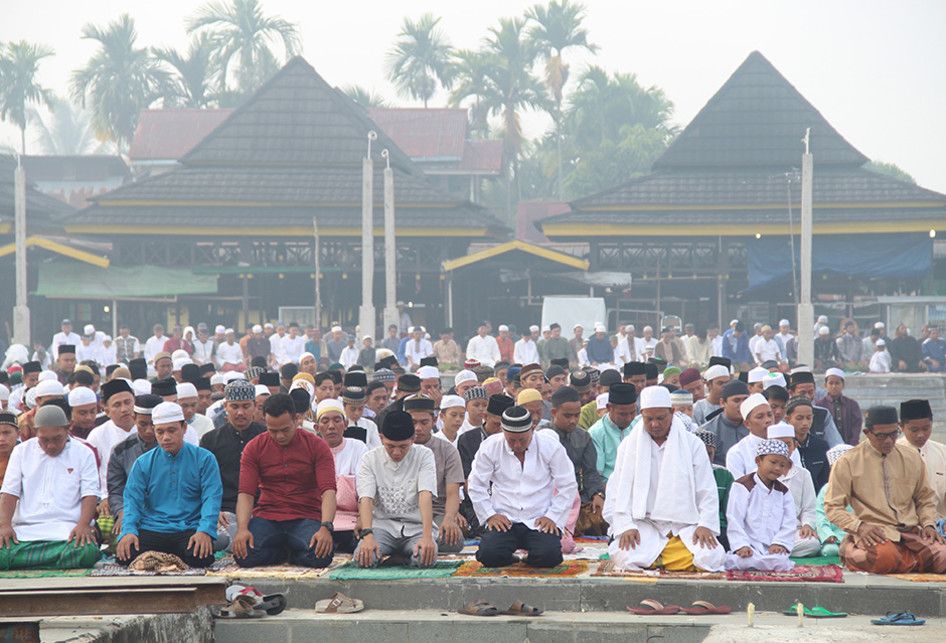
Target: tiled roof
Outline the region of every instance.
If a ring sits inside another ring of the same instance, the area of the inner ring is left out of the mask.
[[[446,160],[458,161],[464,157],[468,121],[467,110],[463,108],[368,108],[367,113],[376,124],[389,135],[403,152],[415,160],[441,161]]]
[[[41,193],[28,184],[26,189],[27,195],[27,218],[29,231],[38,230],[61,229],[55,222],[61,218],[69,216],[76,209],[59,200]],[[14,173],[16,166],[16,161],[10,156],[0,155],[0,223],[12,223],[15,217],[14,190]],[[27,183],[31,178],[27,176]]]
[[[749,168],[762,167],[786,168],[796,166],[803,151],[802,139],[806,128],[811,128],[810,148],[819,166],[834,165],[860,166],[869,160],[843,138],[811,104],[778,71],[760,52],[754,51],[735,71],[658,160],[654,164],[653,169],[679,169],[737,167]]]
[[[51,181],[88,182],[128,177],[130,173],[123,159],[116,155],[44,155],[40,156],[23,156],[23,162],[28,178],[31,182],[38,181]]]
[[[174,109],[162,109],[144,110],[140,113],[138,123],[129,150],[130,161],[177,161],[189,152],[212,131],[229,117],[233,110],[228,108],[210,109],[184,108]]]
[[[503,164],[503,143],[499,140],[472,140],[466,142],[463,158],[457,169],[462,172],[498,174],[502,172]]]

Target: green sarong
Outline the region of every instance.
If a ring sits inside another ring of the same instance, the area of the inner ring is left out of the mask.
[[[99,546],[95,544],[90,544],[79,547],[68,541],[22,541],[18,543],[11,543],[9,547],[0,548],[0,570],[25,569],[63,569],[86,568],[92,567],[100,558]]]

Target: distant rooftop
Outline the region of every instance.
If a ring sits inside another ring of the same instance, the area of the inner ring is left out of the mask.
[[[214,109],[180,108],[142,110],[129,151],[129,157],[132,162],[151,161],[177,161],[189,152],[212,131],[230,116],[234,109],[227,108]]]

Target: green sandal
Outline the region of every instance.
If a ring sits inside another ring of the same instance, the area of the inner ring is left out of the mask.
[[[833,612],[821,606],[817,605],[811,608],[805,607],[803,610],[804,616],[811,618],[840,618],[847,617],[849,614],[842,612]],[[796,616],[798,603],[794,603],[789,609],[784,611],[783,614],[790,616]]]

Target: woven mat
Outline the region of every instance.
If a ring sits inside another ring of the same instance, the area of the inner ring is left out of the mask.
[[[469,561],[462,564],[453,575],[457,577],[574,577],[589,571],[589,562],[585,560],[567,560],[557,566],[550,568],[531,567],[522,562],[505,567],[493,568],[485,567],[477,561]]]
[[[333,560],[332,564],[325,568],[312,568],[300,566],[286,565],[263,566],[254,568],[243,568],[236,564],[232,556],[227,556],[213,563],[208,569],[208,575],[234,579],[239,578],[268,578],[289,580],[294,579],[312,579],[324,576],[330,571],[347,563],[351,560],[351,555],[337,554]]]
[[[946,583],[946,575],[933,573],[911,573],[906,574],[892,574],[888,577],[913,582],[922,582],[929,583],[931,582]]]
[[[203,576],[207,574],[207,570],[200,568],[192,568],[182,571],[166,572],[144,571],[131,570],[118,564],[107,564],[93,570],[87,575],[95,577],[120,577],[143,576]]]
[[[726,574],[722,572],[686,572],[668,571],[660,569],[635,571],[631,570],[615,570],[613,561],[604,560],[599,563],[597,569],[590,575],[596,577],[612,577],[623,578],[640,582],[655,582],[660,579],[671,580],[726,580]]]
[[[563,554],[564,560],[578,560],[597,561],[607,559],[608,553],[607,544],[598,542],[593,544],[585,543],[578,544],[576,540],[577,548],[581,550],[576,552]]]
[[[16,570],[0,571],[0,579],[14,579],[35,578],[58,577],[85,577],[91,575],[93,571],[92,569],[68,569],[64,570],[44,569],[25,569],[21,570]]]
[[[820,556],[816,557],[811,557],[791,558],[792,561],[801,566],[826,566],[831,565],[840,566],[841,562],[839,556]]]
[[[726,574],[727,580],[762,582],[811,582],[844,583],[842,567],[836,565],[816,566],[804,566],[798,565],[792,571],[784,572],[727,570]]]
[[[350,562],[331,571],[328,577],[332,580],[392,580],[415,579],[446,578],[452,576],[461,565],[461,561],[445,560],[437,560],[432,567],[425,568],[402,566],[381,566],[373,568],[360,568]]]

